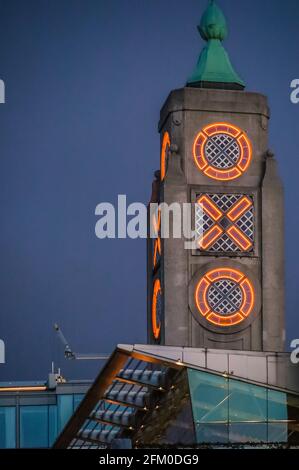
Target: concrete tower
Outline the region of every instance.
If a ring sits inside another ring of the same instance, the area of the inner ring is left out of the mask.
[[[162,217],[158,211],[152,221],[158,238],[148,240],[148,343],[161,345],[261,351],[283,351],[285,338],[284,316],[284,282],[283,191],[273,154],[268,150],[268,131],[269,111],[266,97],[256,93],[244,92],[245,85],[236,73],[222,44],[227,35],[227,25],[223,14],[215,3],[211,0],[198,28],[201,36],[207,43],[200,55],[196,68],[185,88],[172,91],[162,108],[159,129],[161,136],[161,171],[156,173],[151,202],[193,204],[192,219],[193,228],[199,232],[195,249],[186,249],[184,238],[161,238]]]

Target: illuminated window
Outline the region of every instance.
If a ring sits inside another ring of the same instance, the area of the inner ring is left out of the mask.
[[[160,261],[162,252],[161,235],[161,212],[158,208],[157,213],[153,215],[152,225],[153,223],[153,233],[155,237],[155,238],[151,239],[153,240],[153,250],[152,248],[153,256],[153,269],[155,270],[157,267]]]
[[[207,321],[215,325],[223,327],[233,326],[241,323],[250,315],[254,306],[254,291],[251,283],[247,277],[239,271],[231,268],[219,268],[209,272],[198,282],[195,292],[195,300],[198,311]]]
[[[221,315],[228,315],[232,314],[241,307],[243,298],[241,289],[239,285],[235,282],[228,279],[221,279],[210,286],[207,295],[207,299],[210,306],[215,312]]]
[[[198,241],[198,246],[201,251],[213,252],[239,252],[248,253],[253,251],[254,245],[254,209],[252,197],[247,195],[233,194],[203,194],[198,197],[197,202],[195,215],[196,229]]]
[[[168,132],[165,132],[163,136],[161,151],[161,181],[163,181],[165,177],[167,170],[167,165],[169,150],[171,144],[170,137]]]
[[[162,294],[161,283],[159,279],[156,279],[154,282],[153,292],[152,307],[152,330],[154,338],[157,342],[160,339],[162,319]]]
[[[226,123],[216,123],[202,129],[195,139],[193,149],[193,154],[196,165],[204,174],[211,178],[216,180],[227,181],[235,179],[241,176],[246,171],[250,164],[252,156],[252,151],[250,141],[242,130],[236,127]]]

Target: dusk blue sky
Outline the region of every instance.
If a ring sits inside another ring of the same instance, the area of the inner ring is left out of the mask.
[[[92,378],[100,368],[98,363],[71,363],[64,360],[61,346],[53,331],[53,322],[59,322],[75,350],[82,352],[111,352],[117,343],[146,342],[146,244],[144,240],[98,240],[94,234],[96,205],[103,201],[116,202],[118,194],[127,194],[128,202],[148,202],[153,174],[159,166],[159,137],[157,130],[160,108],[171,89],[183,87],[193,69],[203,43],[195,29],[208,0],[0,0],[0,77],[6,83],[6,105],[0,105],[0,195],[1,220],[0,241],[0,336],[6,343],[6,365],[0,365],[0,380],[45,380],[53,359],[67,378]],[[225,44],[236,70],[246,82],[248,91],[257,91],[268,95],[271,108],[270,145],[277,157],[286,192],[286,253],[287,331],[288,341],[299,336],[298,290],[299,176],[299,105],[290,103],[290,82],[299,76],[299,0],[274,1],[270,0],[218,0],[229,21],[230,34]]]

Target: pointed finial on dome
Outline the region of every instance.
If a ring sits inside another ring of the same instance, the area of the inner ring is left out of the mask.
[[[201,36],[207,43],[200,55],[195,71],[188,81],[186,86],[205,88],[240,89],[244,89],[245,85],[233,68],[228,55],[221,43],[225,40],[228,34],[228,29],[226,19],[220,7],[216,4],[215,0],[209,0],[209,4],[202,16],[198,29]]]
[[[198,27],[199,32],[202,38],[207,41],[210,39],[218,39],[222,41],[227,37],[228,33],[226,18],[221,10],[217,5],[214,0],[210,0],[210,3],[204,13],[201,19],[200,25]]]

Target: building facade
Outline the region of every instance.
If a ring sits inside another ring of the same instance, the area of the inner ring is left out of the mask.
[[[90,386],[90,382],[56,382],[53,376],[50,381],[46,382],[22,383],[0,383],[0,449],[27,448],[48,448],[52,446],[55,440],[73,414],[79,404]]]
[[[215,2],[210,2],[198,28],[202,37],[207,43],[201,54],[196,68],[185,88],[171,92],[162,108],[159,129],[161,136],[161,169],[154,183],[152,202],[180,206],[182,215],[184,205],[192,204],[192,228],[197,236],[193,249],[186,249],[186,237],[175,238],[172,224],[169,238],[163,238],[163,210],[150,216],[158,237],[148,242],[148,339],[151,344],[259,351],[284,351],[285,341],[284,282],[283,190],[275,159],[268,145],[269,110],[266,96],[244,91],[245,85],[234,70],[222,45],[227,33],[226,20]]]
[[[244,91],[245,85],[235,71],[222,44],[227,34],[226,20],[214,1],[210,1],[198,29],[206,43],[193,73],[183,89],[172,91],[162,108],[159,129],[161,136],[161,168],[155,175],[151,200],[155,207],[149,206],[149,225],[147,274],[148,284],[147,303],[148,345],[118,345],[86,395],[54,444],[54,448],[137,448],[178,446],[183,447],[273,447],[286,448],[299,446],[299,367],[291,363],[289,353],[283,352],[285,344],[283,217],[283,191],[274,156],[268,146],[269,109],[265,96]],[[173,235],[176,228],[174,214],[171,219],[170,237],[165,237],[165,214],[158,204],[193,207],[190,218],[195,236],[194,244],[186,249],[186,237]]]
[[[285,352],[283,191],[275,160],[268,143],[269,110],[266,96],[245,91],[245,84],[235,71],[222,44],[227,34],[226,20],[216,3],[211,0],[203,15],[198,29],[206,44],[201,53],[195,69],[184,88],[171,92],[162,108],[159,126],[161,137],[161,168],[155,175],[151,203],[174,205],[184,214],[184,207],[191,207],[190,222],[195,235],[192,246],[186,247],[187,236],[173,236],[177,225],[172,214],[169,237],[165,237],[165,215],[161,207],[149,208],[149,221],[154,237],[149,236],[147,246],[147,305],[148,345],[118,345],[93,383],[63,382],[52,375],[47,383],[0,384],[0,448],[44,448],[52,446],[57,449],[137,448],[178,446],[183,447],[299,447],[299,367],[291,363],[289,354]]]
[[[266,353],[145,345],[118,345],[86,395],[54,444],[54,448],[84,449],[113,448],[155,448],[172,446],[205,448],[210,447],[240,447],[257,446],[261,448],[294,448],[299,446],[299,381],[298,366],[291,365],[288,353]]]

